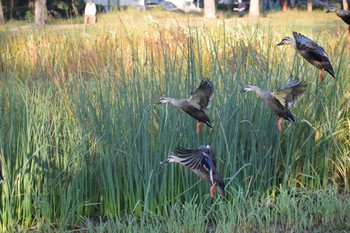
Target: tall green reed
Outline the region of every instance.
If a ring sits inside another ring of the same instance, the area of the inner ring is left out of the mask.
[[[345,38],[339,37],[339,47],[334,42],[326,45],[327,50],[335,49],[331,55],[337,75],[336,82],[328,77],[322,85],[317,81],[318,71],[295,54],[293,48],[275,48],[280,39],[272,27],[259,24],[235,25],[225,20],[210,26],[183,26],[179,22],[168,26],[147,18],[141,29],[98,27],[66,32],[45,31],[10,35],[2,59],[6,66],[1,84],[1,133],[0,152],[4,170],[5,180],[1,187],[1,198],[3,230],[20,223],[29,226],[34,222],[41,224],[51,220],[61,227],[81,221],[80,216],[126,217],[131,214],[139,216],[141,225],[150,220],[152,212],[166,214],[172,207],[185,202],[201,205],[210,203],[207,185],[189,171],[175,164],[159,165],[178,146],[195,148],[202,144],[211,144],[217,155],[217,167],[227,183],[228,200],[233,202],[238,191],[245,199],[256,193],[276,193],[291,187],[319,189],[335,183],[348,189],[348,136],[349,102],[346,76],[349,66]],[[291,73],[308,81],[308,88],[292,110],[298,122],[295,127],[284,122],[284,134],[277,132],[277,118],[255,95],[237,93],[246,84],[256,85],[272,91],[285,83]],[[171,106],[155,106],[154,102],[162,96],[185,98],[196,88],[204,77],[212,78],[215,86],[215,93],[208,113],[214,125],[212,131],[204,125],[202,135],[197,135],[193,119]],[[291,34],[286,30],[280,34]]]

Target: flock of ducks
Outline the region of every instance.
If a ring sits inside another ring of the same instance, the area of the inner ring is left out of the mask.
[[[210,194],[213,199],[215,192],[215,188],[217,188],[221,196],[225,198],[224,183],[222,178],[216,169],[215,154],[212,148],[208,145],[206,146],[202,145],[197,149],[189,149],[178,147],[176,148],[178,155],[172,154],[164,161],[160,163],[162,165],[170,162],[174,163],[178,163],[190,169],[202,179],[212,185],[210,189]],[[246,85],[241,91],[241,93],[251,91],[255,92],[258,96],[266,102],[267,106],[277,114],[280,118],[278,121],[278,129],[282,132],[282,122],[285,119],[294,125],[295,121],[294,117],[290,111],[291,106],[295,103],[297,96],[305,92],[307,84],[305,81],[300,81],[297,79],[292,79],[284,85],[273,92],[268,91],[252,85]],[[200,85],[195,91],[191,93],[190,97],[185,99],[179,99],[168,97],[163,97],[155,104],[169,103],[182,110],[197,120],[197,132],[200,133],[200,124],[205,123],[208,127],[213,128],[210,119],[204,110],[209,108],[211,98],[214,92],[214,86],[211,80],[207,79],[202,81]],[[288,44],[292,45],[299,54],[310,63],[321,70],[320,75],[321,84],[324,80],[322,73],[326,71],[335,79],[334,70],[328,56],[324,49],[315,42],[300,33],[293,32],[293,38],[286,36],[277,46]],[[348,30],[350,35],[350,12],[331,6],[330,6],[326,13],[334,12],[339,17],[347,24],[349,25]],[[0,172],[0,183],[4,178]]]
[[[189,149],[178,147],[176,148],[177,154],[172,154],[164,161],[160,163],[161,165],[169,163],[178,163],[190,169],[203,180],[210,184],[210,194],[213,199],[216,187],[223,198],[225,196],[224,187],[224,183],[222,178],[216,169],[215,154],[212,148],[208,145],[203,145],[196,149]],[[256,93],[258,97],[265,101],[268,107],[280,117],[278,121],[278,131],[283,132],[282,123],[284,119],[295,125],[295,120],[293,115],[290,110],[291,107],[295,102],[298,96],[305,92],[307,85],[306,81],[300,81],[296,78],[292,78],[286,84],[277,89],[273,92],[268,91],[252,85],[246,85],[240,92],[242,93],[251,91]],[[163,97],[155,104],[170,103],[185,112],[192,117],[197,120],[197,132],[200,133],[200,124],[205,123],[208,127],[213,128],[210,119],[204,111],[209,108],[211,98],[214,92],[214,86],[211,80],[205,78],[195,91],[191,93],[190,97],[185,99],[179,99],[168,97]],[[320,83],[324,82],[323,74],[324,70],[328,73],[335,79],[334,70],[330,61],[329,57],[323,48],[307,37],[297,32],[293,32],[293,38],[286,36],[277,46],[288,44],[292,45],[297,52],[306,60],[314,66],[321,70],[320,75]],[[350,12],[338,9],[334,7],[330,7],[327,12],[334,12],[345,22],[350,25]]]

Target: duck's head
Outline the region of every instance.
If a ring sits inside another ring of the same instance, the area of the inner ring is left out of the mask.
[[[279,46],[287,44],[293,44],[294,40],[294,39],[288,36],[286,37],[284,37],[281,42],[280,42],[276,45]]]
[[[160,105],[158,104],[167,103],[171,102],[171,98],[167,97],[162,97],[154,104]]]
[[[335,12],[339,9],[337,8],[332,6],[328,8],[326,12],[326,13]]]
[[[247,85],[239,92],[243,93],[249,91],[255,91],[256,89],[256,87],[251,85]]]

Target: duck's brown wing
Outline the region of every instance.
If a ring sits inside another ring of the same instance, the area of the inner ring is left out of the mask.
[[[299,50],[303,50],[314,53],[317,51],[320,46],[315,42],[307,37],[297,32],[293,32],[293,36],[295,40],[296,44],[296,48]]]
[[[204,157],[207,157],[211,163],[215,166],[215,155],[212,149],[208,146],[201,146],[200,148],[196,149],[188,149],[180,147],[177,147],[176,150],[179,155],[178,156],[181,160],[183,165],[189,168],[196,170],[202,169],[204,165],[203,160]],[[209,167],[205,169],[209,170]]]
[[[197,149],[188,149],[181,147],[176,148],[178,155],[170,155],[167,160],[160,163],[163,164],[169,162],[175,162],[180,164],[190,169],[202,179],[211,184],[217,183],[216,186],[222,196],[225,197],[224,182],[222,178],[216,169],[215,154],[213,150],[210,146],[205,146],[203,145]]]
[[[191,93],[191,95],[188,99],[189,104],[199,109],[206,109],[208,108],[210,104],[210,100],[214,92],[214,86],[211,80],[207,79],[204,80],[203,79],[200,85],[195,91]]]
[[[307,84],[304,80],[300,82],[296,80],[292,80],[287,83],[287,84],[276,90],[271,94],[274,98],[278,100],[282,106],[286,107],[290,107],[288,105],[288,103],[292,103],[294,102],[296,97],[304,92],[305,92]]]
[[[333,78],[335,78],[334,74],[334,70],[331,64],[330,59],[328,55],[322,47],[320,46],[315,42],[303,35],[299,33],[293,31],[293,35],[295,39],[297,51],[301,55],[309,62],[315,66],[320,69],[324,68]]]

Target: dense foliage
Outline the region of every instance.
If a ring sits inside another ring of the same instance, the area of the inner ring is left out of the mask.
[[[82,14],[84,10],[85,6],[85,0],[48,0],[46,6],[47,6],[48,16],[56,18],[70,18]],[[13,19],[22,20],[27,18],[34,14],[34,0],[10,0],[8,1],[2,1],[5,19]]]

